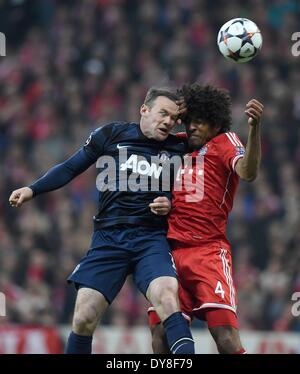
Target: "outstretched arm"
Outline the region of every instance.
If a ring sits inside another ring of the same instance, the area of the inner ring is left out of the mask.
[[[28,187],[23,187],[12,192],[9,201],[12,207],[19,207],[25,202],[31,200],[35,196],[42,193],[47,192],[58,189],[63,186],[69,182],[78,175],[84,171],[95,162],[95,161],[88,156],[83,148],[82,148],[67,160],[64,162],[53,167],[43,176],[31,185]]]
[[[249,118],[248,120],[249,130],[248,138],[244,157],[238,160],[235,169],[240,178],[249,182],[253,181],[257,176],[260,164],[261,158],[261,123],[260,123],[263,110],[263,106],[258,100],[252,99],[247,103],[245,112]]]

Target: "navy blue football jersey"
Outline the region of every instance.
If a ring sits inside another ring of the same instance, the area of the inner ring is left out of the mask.
[[[181,157],[186,149],[185,140],[170,134],[165,141],[161,142],[148,138],[142,133],[138,124],[134,123],[112,123],[99,128],[92,132],[83,149],[90,160],[96,162],[96,166],[99,172],[97,177],[96,184],[99,191],[99,208],[94,220],[96,228],[106,227],[118,224],[134,224],[161,228],[166,226],[166,216],[158,216],[151,212],[149,205],[157,196],[166,196],[171,200],[171,192],[176,171],[175,169],[181,165]]]

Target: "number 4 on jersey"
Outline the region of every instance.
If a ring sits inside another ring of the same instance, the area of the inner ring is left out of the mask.
[[[222,285],[220,281],[218,281],[217,284],[215,291],[216,294],[221,294],[222,299],[224,299],[225,292],[222,288]]]

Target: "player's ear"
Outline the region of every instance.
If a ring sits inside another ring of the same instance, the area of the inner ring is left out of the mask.
[[[149,110],[148,106],[144,104],[143,104],[140,109],[140,112],[141,116],[146,114]]]

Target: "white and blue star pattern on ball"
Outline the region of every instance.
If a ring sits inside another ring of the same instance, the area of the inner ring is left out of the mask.
[[[254,22],[248,19],[244,18],[236,18],[227,22],[220,28],[217,39],[218,46],[220,51],[225,58],[229,60],[233,61],[237,63],[243,63],[249,61],[255,57],[262,46],[262,38],[260,30]]]

